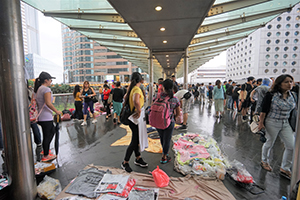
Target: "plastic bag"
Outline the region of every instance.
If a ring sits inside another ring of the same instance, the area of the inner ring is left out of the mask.
[[[48,199],[52,200],[52,199],[54,200],[57,195],[62,191],[61,185],[59,181],[59,180],[52,178],[46,175],[41,183],[37,186],[37,190],[39,197]]]
[[[232,167],[228,170],[227,170],[233,179],[239,182],[249,184],[249,183],[253,183],[253,178],[249,172],[246,169],[243,164],[236,160],[234,160],[231,164]]]
[[[154,179],[155,183],[157,187],[164,187],[168,186],[169,182],[169,177],[163,170],[159,169],[159,166],[157,166],[157,168],[151,172],[150,172],[152,175]]]

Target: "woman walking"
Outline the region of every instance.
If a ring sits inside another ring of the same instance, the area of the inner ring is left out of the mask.
[[[76,85],[74,89],[73,95],[75,100],[74,105],[75,103],[75,110],[74,119],[81,120],[83,119],[82,104],[82,98],[80,98],[80,86],[78,85]]]
[[[295,108],[296,104],[297,94],[291,91],[293,84],[293,77],[287,74],[283,74],[276,78],[275,82],[272,86],[270,92],[267,93],[263,100],[261,113],[260,114],[260,120],[258,129],[260,130],[264,128],[266,132],[265,136],[267,140],[264,144],[262,148],[262,158],[261,165],[264,169],[268,171],[272,171],[269,158],[271,150],[274,144],[277,137],[279,136],[284,144],[285,148],[283,155],[280,171],[280,174],[288,178],[291,178],[291,173],[292,161],[294,145],[295,140],[293,132],[288,120],[290,116],[291,111]]]
[[[103,87],[104,87],[103,94],[104,95],[103,98],[103,102],[104,106],[106,109],[106,119],[107,119],[111,116],[110,103],[108,102],[109,96],[111,92],[111,91],[108,85],[105,84]]]
[[[220,80],[217,80],[215,84],[217,85],[213,88],[213,94],[214,98],[216,115],[214,115],[218,118],[220,117],[221,119],[224,109],[224,87],[222,87],[222,84]]]
[[[42,162],[47,162],[51,161],[56,158],[56,155],[50,154],[49,151],[49,147],[55,133],[55,128],[53,124],[53,118],[52,113],[54,112],[59,115],[61,115],[61,111],[58,111],[51,102],[53,101],[53,98],[51,90],[49,87],[52,83],[52,79],[55,79],[55,77],[52,77],[49,73],[45,72],[41,72],[39,76],[35,81],[35,84],[34,91],[36,94],[36,100],[38,108],[40,114],[38,118],[38,123],[42,128],[43,135],[43,139],[42,143],[44,154],[42,158]]]
[[[83,86],[83,88],[81,92],[80,98],[84,98],[84,113],[83,111],[84,117],[84,122],[80,125],[84,126],[87,125],[86,118],[87,120],[88,108],[89,108],[91,113],[93,114],[93,118],[92,123],[97,123],[96,114],[95,116],[93,105],[94,104],[92,98],[93,97],[97,95],[92,87],[91,88],[88,81],[84,81]]]
[[[169,126],[165,129],[160,129],[156,128],[160,136],[160,140],[163,150],[162,158],[161,158],[160,162],[163,164],[167,163],[172,159],[168,155],[172,134],[174,129],[175,121],[174,119],[178,117],[180,113],[180,103],[177,97],[173,96],[174,91],[173,90],[173,81],[169,79],[167,79],[162,83],[163,87],[163,92],[156,98],[164,99],[168,97],[169,106],[169,110],[170,116],[166,116],[171,119],[171,122]],[[176,110],[176,114],[175,118],[174,118],[174,110]]]
[[[122,107],[122,104],[124,95],[124,91],[125,90],[121,89],[121,85],[119,81],[117,81],[116,84],[116,89],[115,87],[112,91],[113,98],[112,96],[113,102],[114,118],[113,120],[115,124],[116,123],[120,124],[120,115]]]
[[[125,101],[124,105],[129,104],[131,111],[135,111],[133,117],[137,119],[140,118],[141,112],[142,112],[142,108],[144,105],[144,97],[143,93],[140,88],[142,77],[140,73],[136,72],[134,72],[131,77],[131,83],[125,97]],[[149,165],[142,159],[141,154],[139,148],[139,125],[137,125],[130,121],[130,122],[129,126],[132,132],[132,137],[131,142],[126,151],[125,157],[123,162],[121,164],[122,169],[123,169],[127,172],[131,172],[132,170],[130,166],[129,165],[129,161],[132,154],[134,152],[136,158],[134,162],[137,165],[141,167],[146,167]]]

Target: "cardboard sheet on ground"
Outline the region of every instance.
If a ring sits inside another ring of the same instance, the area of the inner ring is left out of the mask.
[[[112,144],[110,145],[113,146],[127,146],[129,145],[131,140],[132,134],[131,130],[129,126],[125,125],[122,124],[121,126],[120,124],[120,128],[122,128],[126,130],[127,134],[123,137]],[[145,149],[146,151],[154,153],[162,153],[162,148],[160,143],[160,139],[152,139],[148,137],[148,148]],[[147,125],[147,128],[152,127],[149,125]],[[149,132],[148,135],[152,133],[153,132]],[[175,127],[178,126],[180,125],[175,125]]]
[[[222,182],[216,179],[204,179],[200,177],[187,175],[189,176],[183,177],[170,177],[170,182],[168,186],[163,188],[159,188],[159,200],[170,200],[168,199],[177,200],[181,200],[187,198],[195,199],[200,200],[235,200],[234,196],[228,191]],[[153,178],[151,174],[145,174],[134,172],[130,173],[130,179],[136,179],[136,186],[151,188],[156,188]],[[109,169],[113,174],[117,174],[128,175],[124,170],[118,168],[99,166],[90,165],[85,168],[91,167],[95,167],[101,170],[105,170]],[[65,193],[70,184],[56,197],[56,200],[67,197],[72,196],[72,195]],[[148,170],[153,170],[152,168]]]

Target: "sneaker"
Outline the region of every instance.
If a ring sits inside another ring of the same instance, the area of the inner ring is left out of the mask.
[[[144,162],[142,158],[137,159],[139,160],[135,159],[134,164],[139,166],[142,167],[148,167],[148,163],[145,162],[145,160]]]
[[[165,159],[162,158],[160,161],[161,164],[165,164],[171,161],[171,157],[167,156],[167,158]]]
[[[187,129],[187,125],[183,125],[177,129],[181,130],[186,130]]]
[[[39,153],[42,155],[44,155],[44,151],[43,150]],[[52,154],[52,152],[49,148],[49,154]]]
[[[56,155],[50,154],[46,156],[42,156],[44,157],[40,160],[43,162],[49,162],[53,161],[56,157]]]
[[[97,119],[93,119],[92,122],[92,124],[97,123]]]
[[[82,126],[86,126],[87,124],[85,121],[81,123]]]
[[[243,116],[242,119],[242,121],[243,123],[248,121],[248,120],[247,116]]]
[[[117,119],[115,118],[113,118],[113,123],[116,123],[117,121]]]
[[[125,170],[125,171],[129,173],[133,171],[132,170],[128,163],[126,163],[122,162],[121,164],[121,168]]]

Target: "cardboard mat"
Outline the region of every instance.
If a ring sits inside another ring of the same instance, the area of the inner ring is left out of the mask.
[[[170,182],[168,186],[163,188],[159,188],[159,200],[170,200],[168,199],[177,200],[181,200],[186,198],[190,198],[196,200],[233,200],[235,199],[231,193],[227,190],[222,181],[215,179],[204,179],[200,177],[187,175],[189,176],[183,177],[170,177]],[[114,174],[130,175],[130,178],[136,179],[136,186],[146,187],[151,188],[156,188],[153,178],[151,174],[145,174],[134,172],[130,173],[130,174],[121,169],[110,167],[99,166],[95,166],[91,164],[86,167],[85,169],[93,167],[106,171],[108,168]],[[73,196],[64,192],[71,185],[69,184],[56,198],[56,200],[66,197]]]

